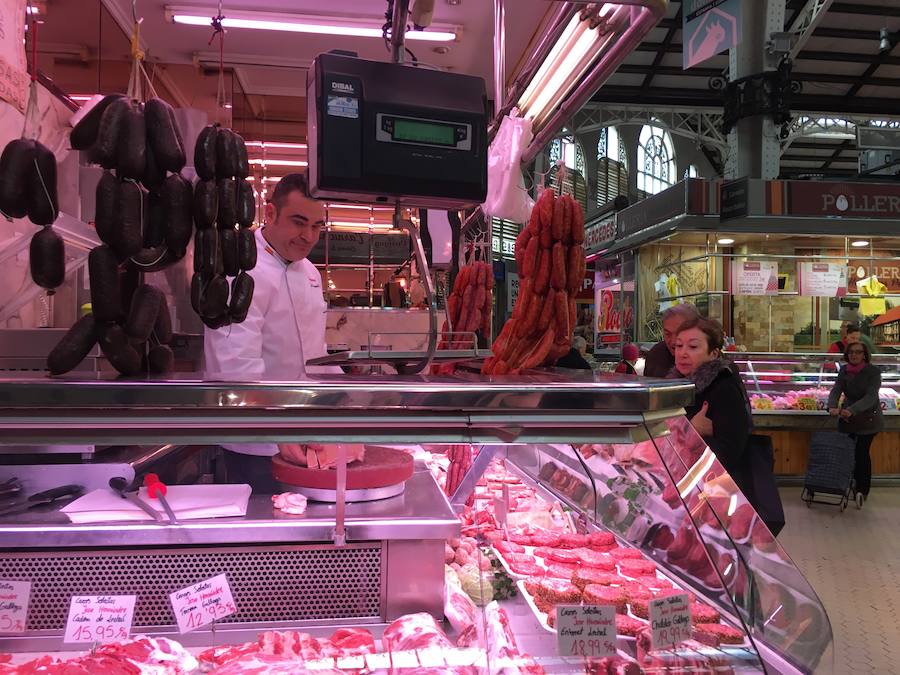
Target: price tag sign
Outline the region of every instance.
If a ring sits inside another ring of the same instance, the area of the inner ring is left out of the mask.
[[[72,596],[64,638],[64,643],[85,643],[108,642],[125,640],[130,636],[136,599],[136,595],[106,596]]]
[[[0,580],[0,634],[20,634],[25,632],[25,626],[30,595],[31,583],[26,581]]]
[[[651,625],[651,649],[656,650],[673,648],[682,642],[692,637],[692,621],[688,594],[676,594],[651,600],[649,607],[649,617]]]
[[[558,654],[563,657],[580,657],[601,658],[615,655],[617,638],[615,615],[616,611],[614,606],[587,605],[558,605],[556,625],[557,630]]]
[[[225,573],[169,594],[180,633],[186,633],[219,620],[236,612],[236,606]]]

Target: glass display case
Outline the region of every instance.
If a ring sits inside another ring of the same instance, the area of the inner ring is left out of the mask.
[[[547,372],[513,378],[415,376],[275,383],[0,380],[0,439],[19,446],[15,455],[0,455],[0,484],[16,476],[26,494],[47,486],[48,475],[102,492],[109,476],[104,447],[115,444],[358,443],[410,452],[416,467],[398,495],[350,503],[339,486],[335,503],[309,502],[304,513],[282,511],[269,495],[250,495],[242,516],[180,518],[176,523],[108,518],[77,522],[53,505],[0,517],[0,580],[29,581],[32,599],[20,633],[0,635],[0,650],[14,652],[13,662],[62,659],[54,652],[95,649],[70,658],[89,671],[98,661],[151,664],[161,672],[369,672],[429,668],[458,673],[495,672],[753,672],[808,673],[831,665],[831,627],[816,594],[682,415],[694,392],[686,383]],[[132,634],[146,637],[63,645],[72,596],[136,595]],[[223,573],[228,578],[236,610],[187,633],[179,630],[169,594]],[[561,642],[556,609],[569,605],[614,607],[617,638],[610,653],[594,641]],[[692,624],[667,648],[660,648],[648,619],[653,601],[686,593]],[[85,458],[28,451],[27,445],[91,443],[97,451]]]
[[[739,366],[755,414],[824,412],[827,407],[828,396],[843,362],[842,354],[776,353],[728,353]],[[885,414],[896,415],[900,404],[900,357],[889,354],[873,354],[872,363],[881,369],[882,383],[880,394],[882,409]]]

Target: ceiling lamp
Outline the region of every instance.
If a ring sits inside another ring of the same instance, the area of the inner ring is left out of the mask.
[[[550,21],[537,45],[517,74],[511,86],[507,107],[517,107],[523,116],[532,120],[535,136],[523,154],[522,161],[528,163],[537,156],[573,116],[598,90],[665,15],[668,3],[660,0],[627,0],[627,2],[595,2],[573,11],[570,3],[548,3],[559,7],[552,12]]]
[[[225,28],[238,29],[248,29],[329,35],[376,38],[381,40],[384,36],[382,26],[377,17],[356,17],[303,14],[230,10],[222,23]],[[167,6],[165,10],[167,20],[178,24],[210,28],[212,8],[181,6]],[[442,42],[449,42],[457,39],[458,27],[449,25],[433,24],[426,30],[406,30],[405,39],[412,40]]]
[[[545,121],[559,104],[587,72],[605,47],[615,38],[615,31],[610,29],[614,21],[623,21],[629,12],[628,8],[611,11],[616,6],[606,3],[600,9],[604,20],[597,28],[592,28],[590,20],[581,20],[581,13],[576,13],[519,99],[518,105],[524,116],[533,119],[536,125]]]
[[[869,245],[869,241],[867,240],[856,240],[852,242],[851,241],[851,246],[854,247],[859,248],[864,247]]]
[[[720,245],[727,246],[732,244],[736,241],[732,238],[724,237],[718,239],[717,242]]]

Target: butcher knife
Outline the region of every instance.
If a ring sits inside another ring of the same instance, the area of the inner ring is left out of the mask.
[[[70,484],[55,488],[31,495],[30,497],[10,506],[0,509],[0,516],[4,516],[24,512],[38,506],[52,503],[68,497],[73,498],[79,497],[83,494],[84,490],[83,486]]]
[[[127,491],[128,485],[128,481],[122,477],[114,477],[109,480],[109,486],[123,498],[129,500],[158,522],[166,522],[165,518],[157,511],[151,507],[142,499],[135,494]]]

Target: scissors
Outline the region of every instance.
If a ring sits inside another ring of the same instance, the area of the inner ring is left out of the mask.
[[[71,499],[79,497],[84,493],[84,487],[80,485],[69,484],[34,494],[27,498],[0,509],[0,516],[15,514],[27,511],[35,507],[61,501],[68,501]]]

